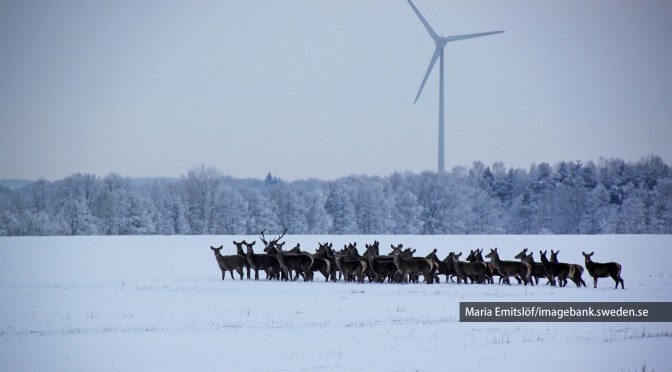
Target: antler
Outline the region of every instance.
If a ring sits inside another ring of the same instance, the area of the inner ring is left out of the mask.
[[[260,238],[263,243],[264,243],[267,247],[268,243],[265,238],[264,233],[265,230],[261,230],[260,234],[261,232]]]
[[[279,240],[283,238],[286,233],[288,229],[287,227],[286,227],[281,235],[277,238],[272,241],[276,243],[279,241]]]
[[[289,228],[285,228],[282,234],[278,237],[271,240],[270,243],[266,240],[264,233],[265,230],[261,230],[260,235],[261,233],[260,237],[261,241],[267,246],[271,245],[275,245],[283,238],[286,233],[288,229]]]

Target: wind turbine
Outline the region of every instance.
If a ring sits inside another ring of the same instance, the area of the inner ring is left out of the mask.
[[[480,33],[462,35],[444,36],[438,36],[416,7],[411,0],[407,0],[409,4],[417,15],[431,37],[435,41],[436,48],[432,57],[425,75],[415,99],[414,103],[416,103],[431,72],[437,60],[440,56],[439,111],[439,132],[438,155],[438,173],[445,173],[444,130],[444,48],[448,42],[450,42],[496,34],[505,32],[503,31],[495,31]]]

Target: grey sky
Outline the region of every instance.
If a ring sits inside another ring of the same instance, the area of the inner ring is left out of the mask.
[[[396,171],[436,170],[438,103],[438,68],[432,74],[417,104],[412,104],[434,49],[433,42],[405,0],[291,1],[42,1],[4,0],[0,2],[0,178],[58,179],[75,172],[118,173],[128,176],[178,176],[203,163],[235,177],[263,177],[269,171],[285,179],[317,177],[331,179],[352,174],[386,175]],[[502,160],[506,166],[528,167],[531,163],[597,159],[602,156],[635,160],[652,152],[672,163],[672,1],[444,1],[418,0],[414,2],[439,35],[505,30],[504,34],[451,43],[446,48],[446,169],[480,160],[487,164]]]

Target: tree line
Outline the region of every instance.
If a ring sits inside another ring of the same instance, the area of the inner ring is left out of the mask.
[[[368,176],[350,176],[331,181],[312,179],[289,182],[268,174],[265,179],[237,179],[223,175],[217,168],[202,166],[192,169],[179,178],[135,179],[112,173],[102,177],[86,173],[77,173],[56,181],[38,180],[17,188],[0,187],[0,236],[48,235],[257,234],[259,230],[280,231],[287,226],[289,234],[610,234],[672,233],[672,170],[659,156],[649,155],[634,163],[612,158],[601,158],[597,163],[576,161],[534,164],[529,169],[507,168],[500,162],[488,166],[476,161],[471,167],[457,167],[449,172],[395,173],[386,177]]]

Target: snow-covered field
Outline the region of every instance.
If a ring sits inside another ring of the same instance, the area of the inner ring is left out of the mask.
[[[595,251],[595,262],[620,261],[626,290],[614,290],[611,278],[601,279],[597,289],[592,288],[592,278],[584,274],[588,288],[539,286],[471,285],[441,284],[387,284],[325,283],[318,272],[315,283],[242,280],[223,280],[209,245],[225,245],[223,252],[235,252],[232,240],[259,240],[253,236],[42,237],[0,238],[0,371],[68,370],[73,371],[143,370],[244,371],[350,370],[369,371],[483,370],[514,371],[523,367],[541,371],[636,371],[646,364],[646,370],[667,371],[672,364],[672,323],[459,323],[459,301],[672,301],[672,271],[666,268],[672,252],[672,236],[624,236],[286,236],[287,246],[300,242],[303,249],[316,249],[317,242],[331,241],[335,248],[356,240],[361,246],[378,238],[384,254],[391,243],[417,248],[417,256],[438,248],[441,259],[449,252],[497,246],[503,259],[510,259],[524,247],[532,249],[538,260],[539,250],[560,249],[560,261],[584,264],[581,251]]]

